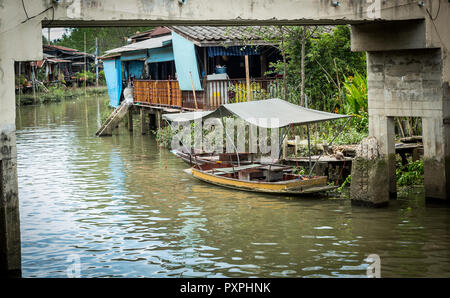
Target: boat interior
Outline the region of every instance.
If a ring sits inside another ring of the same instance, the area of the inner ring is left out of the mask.
[[[216,164],[208,163],[206,164],[193,166],[194,168],[206,173],[222,177],[244,181],[280,183],[284,183],[301,180],[313,180],[316,178],[323,178],[314,176],[310,177],[306,175],[295,174],[292,167],[276,164],[259,164],[255,163],[246,165],[236,166],[230,166],[230,164]]]

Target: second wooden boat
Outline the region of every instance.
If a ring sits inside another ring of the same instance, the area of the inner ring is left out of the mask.
[[[271,165],[251,164],[246,166],[224,167],[211,165],[195,166],[189,169],[185,170],[185,172],[202,181],[229,188],[246,191],[267,193],[289,195],[299,195],[326,192],[337,187],[328,185],[326,176],[313,176],[309,177],[292,173],[292,168],[278,165]]]

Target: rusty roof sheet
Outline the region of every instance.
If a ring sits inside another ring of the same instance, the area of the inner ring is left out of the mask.
[[[199,46],[221,46],[244,45],[266,45],[271,44],[264,39],[263,36],[275,36],[279,34],[275,27],[267,26],[236,26],[232,27],[226,26],[170,26],[169,29],[182,36]]]

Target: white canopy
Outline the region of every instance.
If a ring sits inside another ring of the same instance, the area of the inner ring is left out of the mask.
[[[134,43],[121,47],[109,50],[105,52],[107,54],[120,53],[124,52],[141,50],[157,48],[163,47],[165,42],[169,41],[173,38],[172,37],[171,35],[167,35],[160,37],[152,38],[139,42]]]
[[[162,115],[163,119],[165,119],[171,122],[177,122],[194,121],[205,117],[209,114],[210,114],[215,111],[197,111],[195,112],[191,112],[175,113],[171,114],[171,113]]]
[[[214,111],[204,112],[196,112],[172,114],[166,114],[162,117],[172,122],[191,121],[201,118],[209,118],[216,117],[218,118],[230,116],[236,116],[251,124],[265,128],[276,128],[285,127],[292,124],[305,124],[350,117],[350,116],[309,109],[299,106],[277,98],[272,99],[228,104],[222,105]]]

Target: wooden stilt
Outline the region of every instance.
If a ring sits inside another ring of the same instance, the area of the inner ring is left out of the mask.
[[[133,109],[130,107],[128,111],[128,129],[129,131],[133,131]]]
[[[145,111],[142,107],[140,110],[140,114],[141,130],[141,134],[144,135],[147,133],[146,116]]]

